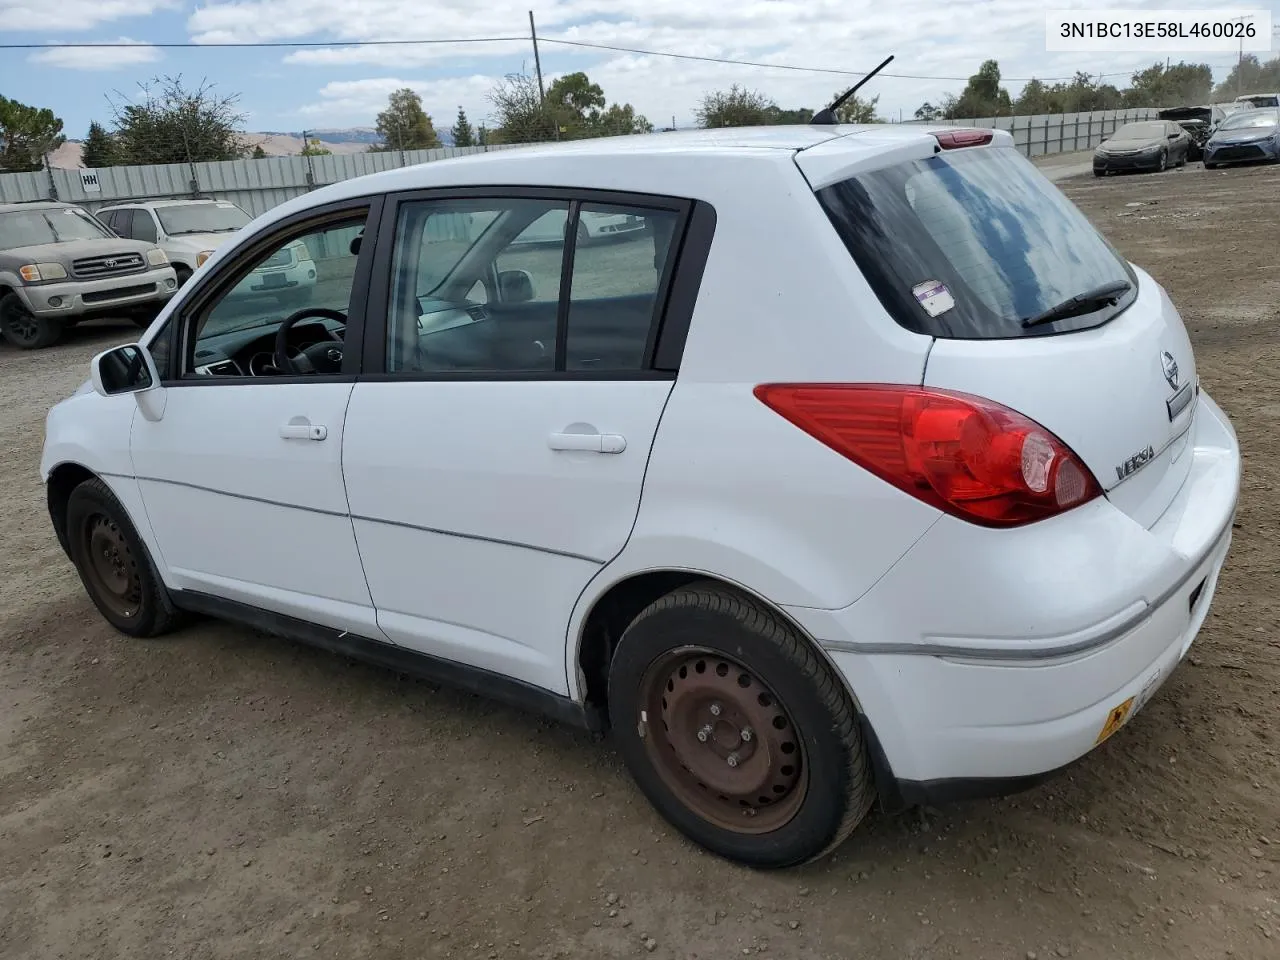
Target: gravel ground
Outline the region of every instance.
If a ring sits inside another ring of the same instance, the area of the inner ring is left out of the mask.
[[[1123,251],[1169,287],[1193,334],[1203,381],[1234,419],[1246,454],[1245,486],[1234,547],[1210,618],[1186,661],[1139,717],[1063,778],[1015,798],[872,819],[832,857],[798,871],[761,875],[715,860],[679,838],[643,803],[607,744],[505,708],[228,626],[204,622],[164,641],[134,642],[113,633],[91,607],[50,531],[36,472],[45,410],[81,382],[92,353],[134,335],[129,325],[90,324],[57,348],[31,355],[0,347],[4,500],[0,590],[0,954],[9,960],[237,957],[721,958],[755,952],[790,958],[1275,958],[1280,952],[1280,774],[1276,723],[1280,676],[1276,435],[1280,409],[1272,363],[1280,363],[1280,275],[1276,269],[1280,169],[1264,168],[1207,173],[1197,167],[1160,175],[1063,181],[1066,190]]]

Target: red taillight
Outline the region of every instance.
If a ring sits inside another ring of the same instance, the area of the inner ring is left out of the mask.
[[[1009,527],[1034,522],[1076,507],[1101,494],[1101,488],[1091,472],[1061,440],[1025,416],[986,399],[950,391],[898,385],[768,384],[755,387],[757,398],[785,418],[837,452],[908,493],[951,514],[984,526]]]
[[[968,129],[959,129],[934,134],[935,138],[943,149],[952,149],[985,145],[993,141],[994,133],[990,130]]]

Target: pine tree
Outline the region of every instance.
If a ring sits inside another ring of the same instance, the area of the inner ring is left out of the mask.
[[[253,149],[251,156],[251,159],[263,159],[267,158],[267,155],[261,144],[256,144]]]
[[[82,166],[88,168],[100,168],[114,165],[112,139],[102,125],[95,121],[90,124],[88,133],[82,147]]]
[[[457,120],[451,131],[455,147],[470,147],[476,145],[476,141],[473,129],[462,107],[459,107]]]

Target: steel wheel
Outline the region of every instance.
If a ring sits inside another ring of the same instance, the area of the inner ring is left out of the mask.
[[[104,514],[93,514],[86,519],[81,530],[86,559],[85,572],[92,589],[102,604],[119,617],[127,619],[136,616],[142,601],[143,591],[137,562],[124,534],[116,522]]]
[[[660,778],[692,812],[717,826],[740,834],[755,835],[775,831],[790,822],[802,805],[808,788],[808,772],[801,738],[785,706],[768,686],[737,661],[702,647],[680,647],[660,657],[650,666],[641,684],[641,695],[650,719],[647,751]]]

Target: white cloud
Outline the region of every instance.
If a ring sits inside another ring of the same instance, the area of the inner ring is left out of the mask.
[[[0,33],[38,31],[49,33],[77,32],[89,30],[101,24],[127,18],[147,16],[161,10],[180,8],[183,0],[61,0],[55,6],[36,0],[0,0]]]
[[[29,57],[30,62],[46,66],[85,71],[105,71],[154,62],[161,58],[160,50],[144,42],[122,37],[113,42],[122,46],[100,47],[85,47],[61,46],[39,51]]]
[[[1123,87],[1132,71],[1155,61],[1155,55],[1047,54],[1044,12],[1051,5],[1110,10],[1110,0],[966,0],[963,4],[943,0],[664,0],[539,0],[536,11],[544,69],[584,69],[612,101],[630,102],[657,125],[688,123],[702,94],[735,82],[763,91],[785,107],[818,107],[855,78],[840,75],[645,56],[564,46],[554,40],[572,40],[714,58],[739,59],[850,71],[867,70],[890,52],[898,56],[885,73],[917,76],[880,76],[868,88],[886,116],[910,115],[921,102],[959,91],[985,58],[998,59],[1010,91],[1016,94],[1026,77],[1063,78],[1084,70]],[[331,46],[295,50],[282,55],[283,62],[305,79],[308,70],[370,66],[374,77],[338,91],[331,83],[302,111],[329,124],[368,123],[385,102],[387,77],[398,78],[422,94],[437,123],[460,102],[474,118],[490,112],[484,94],[495,79],[514,70],[532,71],[532,48],[527,38],[529,0],[496,0],[477,6],[470,0],[436,0],[426,9],[419,0],[309,0],[303,17],[294,0],[208,0],[189,17],[188,26],[197,42],[305,40],[333,42]],[[342,41],[498,37],[501,42],[350,47]],[[1126,0],[1125,7],[1168,7],[1168,0]],[[1224,76],[1230,56],[1190,57],[1217,65]],[[1280,0],[1267,1],[1280,18]]]

